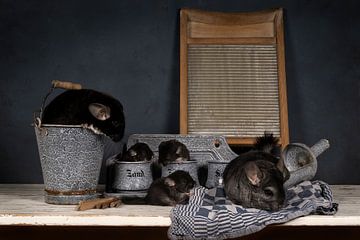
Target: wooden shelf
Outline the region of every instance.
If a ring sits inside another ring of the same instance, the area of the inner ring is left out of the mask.
[[[83,211],[75,211],[75,205],[57,205],[45,204],[43,196],[43,185],[23,184],[25,185],[13,184],[0,184],[0,226],[22,225],[33,226],[111,226],[134,227],[165,227],[170,226],[171,222],[169,215],[172,207],[167,207],[143,205],[123,205],[118,208],[98,209]],[[329,216],[311,215],[293,220],[281,225],[290,226],[360,226],[360,186],[354,185],[332,185],[331,188],[334,194],[335,201],[339,204],[339,209],[337,214],[333,216]]]

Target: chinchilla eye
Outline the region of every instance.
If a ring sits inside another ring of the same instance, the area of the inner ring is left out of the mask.
[[[112,121],[112,123],[115,127],[119,126],[119,122],[117,121]]]
[[[270,197],[274,196],[274,192],[272,190],[268,189],[264,189],[265,196],[266,195]]]

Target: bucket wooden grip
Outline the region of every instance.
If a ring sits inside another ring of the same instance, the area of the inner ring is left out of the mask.
[[[63,81],[57,80],[53,80],[52,83],[53,87],[56,88],[60,88],[68,90],[78,90],[82,89],[82,88],[81,84],[70,82]]]

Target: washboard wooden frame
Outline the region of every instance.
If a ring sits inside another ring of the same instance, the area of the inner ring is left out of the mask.
[[[181,9],[180,14],[180,134],[219,134],[224,135],[229,145],[252,145],[257,137],[262,135],[266,131],[273,132],[279,139],[280,145],[285,146],[289,141],[287,101],[283,25],[283,9],[276,9],[256,12],[236,13],[211,12],[192,9]]]

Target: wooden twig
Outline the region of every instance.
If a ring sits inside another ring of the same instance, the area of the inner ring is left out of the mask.
[[[81,201],[77,207],[76,210],[78,211],[82,211],[92,209],[103,209],[108,208],[119,207],[122,203],[120,199],[118,198],[113,197],[110,197],[106,198],[100,198],[89,200]]]

